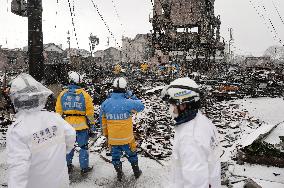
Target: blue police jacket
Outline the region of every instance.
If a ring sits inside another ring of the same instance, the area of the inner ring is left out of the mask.
[[[141,112],[144,108],[144,104],[135,96],[128,98],[125,93],[112,93],[109,98],[104,101],[101,106],[100,121],[102,128],[104,136],[108,137],[108,145],[120,145],[131,144],[135,143],[133,132],[132,114],[134,113]]]

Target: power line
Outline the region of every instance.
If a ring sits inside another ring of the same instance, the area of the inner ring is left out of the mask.
[[[76,15],[75,14],[75,1],[73,0],[72,3],[73,4],[72,8],[74,19]]]
[[[117,9],[115,2],[112,0],[111,0],[113,5],[113,7],[115,11],[116,17],[117,15],[118,20],[120,23],[121,28],[123,29],[123,36],[125,33],[125,28],[122,23],[119,15]]]
[[[277,37],[279,41],[278,42],[282,45],[284,46],[280,37],[279,36],[279,35],[271,19],[270,18],[266,8],[264,5],[263,1],[261,1],[262,5],[263,8],[265,13],[267,14],[269,22],[273,29],[275,33],[275,34]]]
[[[93,2],[95,1],[91,0],[92,3],[98,14],[106,27],[108,31],[114,40],[117,45],[121,48],[121,47],[117,42],[115,37],[113,33],[110,29],[110,28],[104,19],[104,18],[100,12],[98,6]]]
[[[273,5],[282,23],[284,26],[284,21],[281,15],[280,14],[280,13],[273,0],[272,1]]]
[[[109,33],[114,40],[118,47],[122,49],[122,48],[117,42],[117,40],[114,35],[109,26],[105,20],[98,7],[93,0],[91,0],[92,3],[98,14],[103,22]],[[127,57],[127,52],[121,51],[121,53]],[[131,47],[132,46],[131,42],[129,42],[129,46]],[[117,11],[117,16],[119,17],[118,13]]]
[[[78,40],[75,26],[74,21],[74,13],[72,10],[70,0],[68,0],[69,9],[71,17],[72,23],[73,28],[76,41],[78,49],[79,49],[79,44]],[[73,5],[73,9],[74,11],[74,3]]]
[[[263,13],[260,13],[262,12],[258,10],[261,8],[258,4],[258,6],[254,5],[254,3],[250,0],[251,3],[258,15],[263,19],[264,23],[268,29],[272,34],[273,38],[277,43],[278,41],[277,42],[277,37],[276,35],[273,31],[272,29],[267,22],[267,21]]]
[[[111,36],[114,40],[118,47],[122,49],[122,47],[118,44],[116,39],[113,33],[110,28],[106,22],[99,9],[97,5],[95,4],[93,0],[91,0],[92,3],[101,19],[106,27]],[[122,51],[121,50],[122,54],[124,54],[127,58],[127,53]],[[118,12],[117,14],[118,18],[119,18]],[[130,46],[132,46],[130,42],[129,45]]]
[[[116,17],[117,15],[118,21],[119,21],[121,26],[123,30],[123,35],[126,33],[125,28],[122,23],[119,15],[117,9],[116,5],[114,1],[115,0],[111,0],[113,5],[113,7],[115,11]],[[130,41],[129,43],[128,41],[129,47],[133,49],[133,47]],[[125,52],[124,53],[124,54],[127,58],[127,53]],[[109,44],[109,41],[108,42]]]
[[[54,36],[57,40],[57,21],[59,6],[59,0],[56,0],[56,5],[55,14],[55,18],[56,18],[54,22]]]
[[[58,14],[59,4],[59,0],[56,0],[56,10],[55,15],[57,18]],[[57,27],[57,22],[55,20],[55,30]]]
[[[267,23],[267,22],[264,16],[258,9],[256,5],[250,0],[249,1],[251,5],[254,9],[259,17],[262,19],[263,19],[264,23],[263,21],[264,24],[271,33],[273,38],[276,42],[278,42],[277,39],[276,35],[275,34],[268,24]]]

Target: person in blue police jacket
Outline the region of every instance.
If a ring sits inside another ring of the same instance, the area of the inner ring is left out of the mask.
[[[89,167],[89,154],[88,149],[89,131],[95,129],[94,124],[94,107],[92,99],[90,95],[82,88],[78,85],[80,82],[80,76],[77,72],[71,71],[69,74],[69,79],[70,85],[64,90],[60,93],[57,99],[56,106],[56,112],[62,115],[69,124],[71,124],[76,131],[76,142],[80,148],[79,155],[79,159],[81,170],[81,174],[83,175],[92,170],[93,167]],[[73,170],[72,160],[74,155],[74,147],[72,150],[66,157],[68,169],[68,171],[70,174]]]
[[[119,77],[114,80],[113,87],[113,93],[110,94],[109,98],[104,101],[101,106],[100,118],[100,122],[102,127],[103,135],[107,138],[108,144],[111,148],[112,162],[117,173],[117,177],[118,181],[122,181],[123,175],[122,168],[122,164],[120,160],[123,152],[125,152],[128,160],[130,162],[136,179],[140,176],[142,172],[139,168],[138,163],[138,159],[136,151],[136,146],[135,139],[133,133],[132,114],[144,110],[144,104],[134,95],[132,95],[132,92],[126,90],[127,85],[127,81],[123,77]]]

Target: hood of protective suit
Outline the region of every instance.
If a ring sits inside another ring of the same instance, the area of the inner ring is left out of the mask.
[[[41,110],[44,108],[47,101],[48,96],[52,94],[52,91],[47,88],[37,81],[31,76],[29,74],[23,73],[19,75],[11,82],[10,95],[10,97],[13,104],[16,112],[18,112],[22,110]]]

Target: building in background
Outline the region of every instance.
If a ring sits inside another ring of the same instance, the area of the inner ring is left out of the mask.
[[[258,69],[265,69],[269,70],[273,69],[274,66],[272,61],[270,57],[245,57],[247,58],[243,61],[242,66],[243,67],[245,67],[247,69],[257,70]]]
[[[80,56],[86,58],[92,55],[91,54],[89,51],[88,51],[84,49],[72,48],[68,49],[68,48],[64,51],[66,54],[67,58],[76,56]]]
[[[150,34],[137,34],[134,39],[129,38],[127,37],[123,37],[122,40],[122,62],[125,63],[143,63],[144,61],[148,61],[152,54],[150,38]]]
[[[62,48],[62,44],[57,45],[53,43],[47,43],[49,44],[45,44],[43,45],[44,51],[49,51],[49,52],[51,51],[61,53],[65,52],[64,51]],[[23,51],[27,52],[28,50],[28,46],[24,46],[26,47],[23,47]]]
[[[104,66],[110,66],[114,65],[118,63],[121,63],[122,58],[122,54],[121,50],[118,49],[113,47],[110,47],[104,50],[99,50],[95,52],[94,53],[94,58],[97,65]]]
[[[0,48],[0,70],[5,70],[9,73],[12,74],[16,74],[19,72],[21,72],[27,70],[28,66],[27,62],[28,60],[28,58],[26,52],[25,52],[20,49],[14,49]]]

